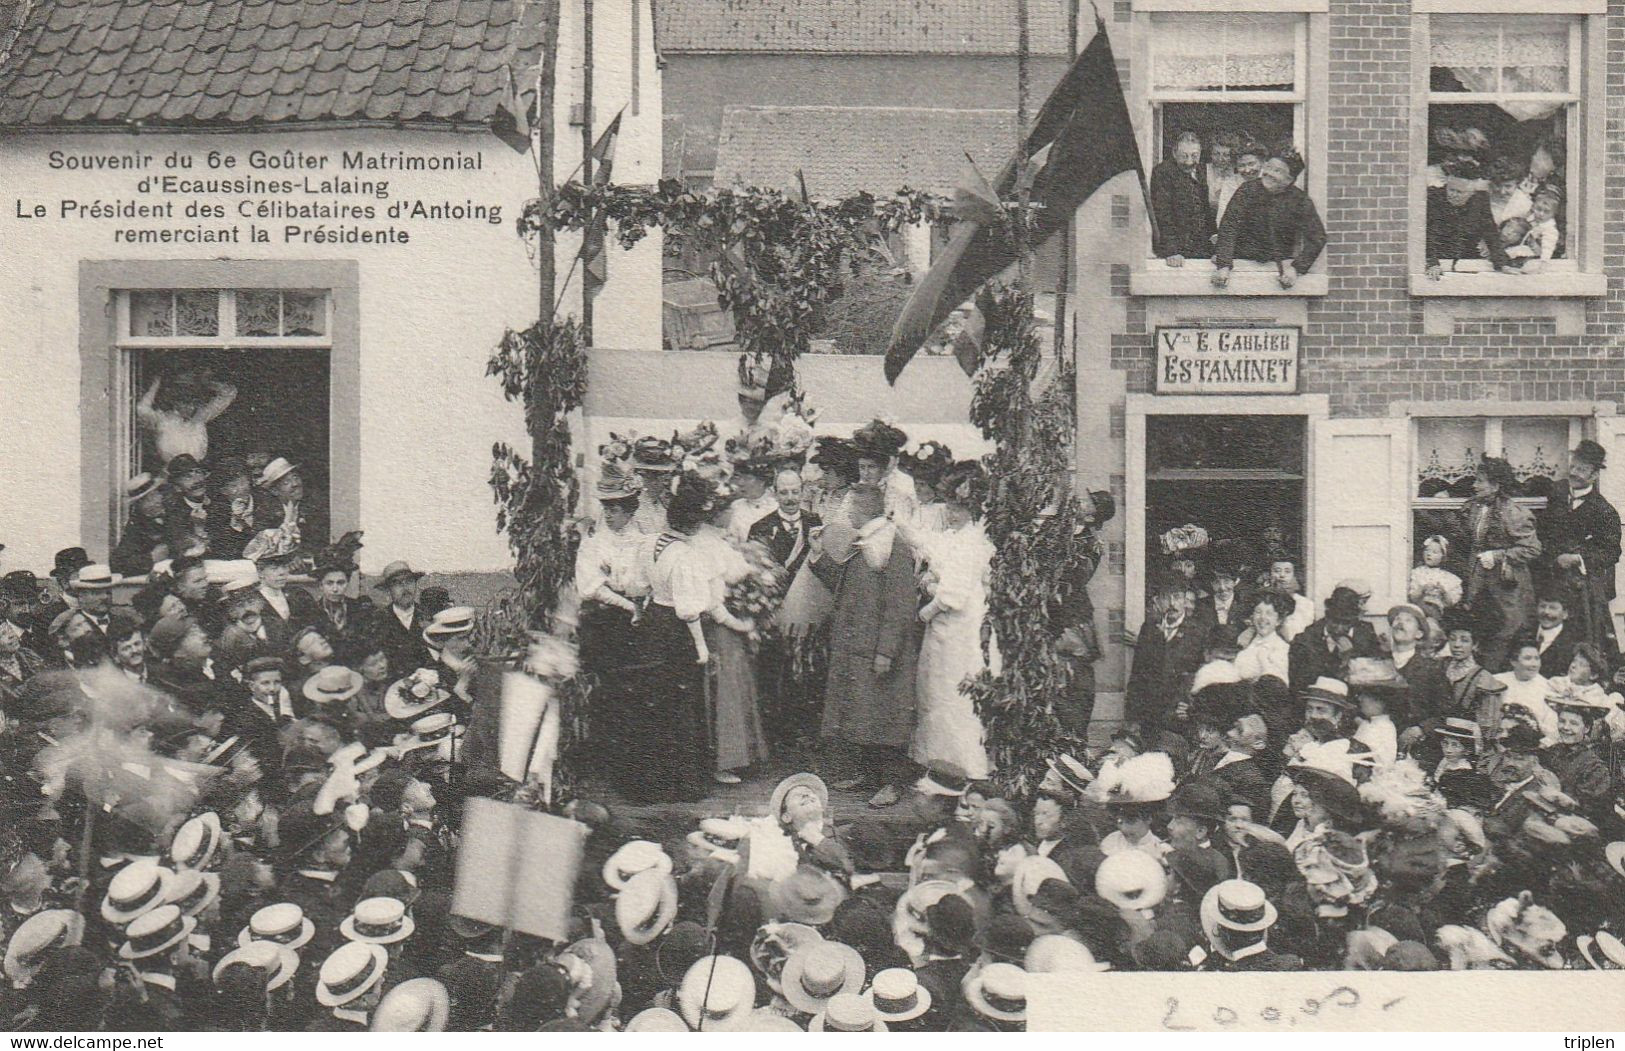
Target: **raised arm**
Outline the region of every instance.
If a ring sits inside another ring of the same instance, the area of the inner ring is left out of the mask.
[[[202,407],[198,414],[198,418],[204,423],[212,422],[216,418],[227,410],[234,401],[238,392],[236,388],[229,383],[218,382],[214,384],[214,397]]]

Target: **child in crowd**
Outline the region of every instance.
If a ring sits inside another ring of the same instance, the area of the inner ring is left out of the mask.
[[[1449,541],[1444,536],[1435,534],[1426,538],[1422,546],[1422,564],[1413,568],[1409,580],[1408,592],[1410,600],[1420,605],[1433,607],[1435,615],[1459,603],[1463,593],[1462,581],[1458,576],[1443,568],[1450,551]]]
[[[1465,608],[1457,607],[1447,611],[1442,619],[1449,652],[1445,668],[1445,675],[1453,697],[1448,715],[1476,720],[1486,738],[1492,736],[1499,728],[1505,687],[1476,661],[1475,629],[1472,616]]]
[[[1562,204],[1562,191],[1548,184],[1535,193],[1529,216],[1530,228],[1520,245],[1508,249],[1509,258],[1543,262],[1552,259],[1560,244],[1561,236],[1557,222],[1557,216]]]
[[[1398,755],[1398,732],[1388,711],[1388,694],[1378,690],[1358,691],[1358,707],[1360,715],[1352,736],[1354,740],[1363,743],[1370,749],[1377,767],[1382,768],[1395,762]]]
[[[1511,669],[1493,677],[1506,688],[1503,697],[1503,707],[1514,704],[1522,705],[1534,715],[1543,736],[1543,744],[1554,743],[1556,738],[1556,712],[1546,704],[1546,698],[1552,691],[1551,682],[1541,674],[1541,655],[1538,641],[1532,637],[1519,642],[1512,653],[1513,664]]]
[[[1501,242],[1508,252],[1509,258],[1520,259],[1524,241],[1532,229],[1531,224],[1527,217],[1510,217],[1500,223],[1499,227]]]
[[[1605,720],[1611,732],[1618,733],[1625,729],[1625,699],[1618,693],[1610,693],[1600,681],[1610,673],[1601,649],[1588,642],[1576,644],[1567,675],[1549,679],[1549,696],[1565,698],[1572,696],[1597,705],[1606,705],[1609,709]],[[1553,723],[1555,728],[1556,719],[1554,714]]]
[[[1532,198],[1519,186],[1527,170],[1509,158],[1501,157],[1491,163],[1489,171],[1491,212],[1497,224],[1505,230],[1507,220],[1525,218],[1531,210]]]

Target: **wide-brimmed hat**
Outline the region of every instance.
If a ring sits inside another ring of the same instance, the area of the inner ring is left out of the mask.
[[[305,698],[319,705],[341,704],[359,694],[365,685],[365,680],[358,672],[340,665],[329,665],[308,678],[304,684],[301,692]]]
[[[398,577],[407,576],[415,580],[421,580],[426,574],[415,570],[405,560],[398,560],[387,564],[379,575],[377,589],[384,590]]]
[[[1476,720],[1457,717],[1447,717],[1442,724],[1434,728],[1434,733],[1439,736],[1462,741],[1468,744],[1475,753],[1482,747],[1481,730]]]
[[[38,970],[47,951],[54,948],[80,945],[83,937],[85,921],[80,913],[67,909],[49,909],[35,913],[17,927],[7,945],[3,968],[5,976],[18,985],[25,984]]]
[[[1167,892],[1167,872],[1155,858],[1142,850],[1125,850],[1106,856],[1096,870],[1095,889],[1100,897],[1123,909],[1150,909],[1161,903]]]
[[[1110,964],[1096,960],[1091,952],[1085,945],[1064,935],[1053,934],[1036,937],[1029,946],[1024,958],[1024,970],[1028,973],[1096,973],[1110,970]],[[1126,853],[1141,853],[1136,850]]]
[[[349,941],[330,954],[321,966],[316,991],[317,1003],[330,1008],[340,1007],[363,996],[382,980],[388,964],[388,952],[383,946],[364,942]]]
[[[432,649],[439,649],[445,639],[469,634],[474,630],[476,617],[474,608],[466,606],[451,606],[437,612],[422,633],[423,640]]]
[[[686,1033],[690,1031],[688,1025],[678,1013],[665,1008],[652,1007],[639,1012],[626,1022],[622,1032],[677,1033]]]
[[[896,456],[907,442],[907,436],[904,431],[884,421],[876,419],[855,431],[852,441],[859,456],[882,461],[889,461],[891,457]]]
[[[939,442],[927,440],[919,443],[919,447],[901,452],[898,464],[899,469],[914,478],[933,484],[954,464],[952,452],[944,445]]]
[[[255,484],[262,488],[270,486],[288,474],[298,470],[299,465],[290,461],[283,457],[278,456],[270,460],[262,469]]]
[[[1349,685],[1341,680],[1325,676],[1320,676],[1300,693],[1300,700],[1315,700],[1330,704],[1343,709],[1352,710],[1356,705],[1349,692]]]
[[[384,699],[385,712],[390,718],[400,720],[412,720],[450,699],[453,694],[438,683],[438,673],[429,670],[422,669],[395,681],[386,691]]]
[[[1267,930],[1277,921],[1277,910],[1258,885],[1245,880],[1231,879],[1215,885],[1204,895],[1200,907],[1201,924],[1210,941],[1216,941],[1218,931],[1256,932]]]
[[[1012,881],[1012,901],[1018,915],[1025,917],[1030,915],[1032,897],[1044,882],[1051,879],[1071,882],[1060,865],[1049,857],[1033,854],[1023,859],[1017,864]]]
[[[634,475],[616,464],[606,463],[601,466],[599,476],[595,484],[594,496],[601,502],[635,499],[642,493],[642,482]]]
[[[699,828],[687,834],[687,842],[707,857],[717,859],[729,864],[737,863],[740,859],[738,847],[749,831],[749,826],[743,819],[729,818],[702,818]]]
[[[673,861],[657,843],[644,840],[632,840],[622,845],[605,862],[602,869],[602,876],[606,884],[617,891],[625,887],[634,876],[641,872],[652,870],[661,875],[671,874]]]
[[[967,1004],[979,1015],[997,1021],[1019,1022],[1025,1020],[1027,1005],[1026,997],[1027,971],[1011,963],[994,962],[988,964],[965,981],[963,991]]]
[[[718,955],[702,957],[690,966],[678,988],[677,997],[680,1014],[691,1029],[711,1030],[735,1021],[750,1013],[755,1005],[756,986],[749,968],[745,963],[731,956]]]
[[[854,948],[838,942],[820,940],[796,950],[786,961],[781,977],[782,996],[796,1009],[805,1013],[815,1013],[823,1009],[831,998],[843,993],[861,993],[866,974],[864,960]]]
[[[415,922],[402,901],[388,897],[374,897],[359,901],[350,915],[340,923],[340,933],[349,940],[380,945],[394,944],[410,937],[415,930]]]
[[[1625,841],[1614,841],[1606,845],[1604,849],[1605,858],[1612,869],[1623,878],[1625,878]]]
[[[265,906],[253,913],[247,926],[238,934],[238,947],[244,947],[254,941],[267,941],[291,950],[296,951],[310,942],[315,934],[315,925],[298,904],[288,901]]]
[[[829,923],[838,907],[846,898],[846,890],[828,872],[814,866],[803,864],[790,874],[773,881],[768,890],[768,903],[772,918],[785,922],[795,922],[817,927]]]
[[[167,896],[173,872],[151,861],[140,860],[130,863],[115,874],[101,903],[101,915],[109,924],[126,925],[144,913],[160,906]]]
[[[673,458],[672,444],[668,441],[654,436],[645,436],[637,440],[633,445],[631,467],[636,471],[647,471],[670,472],[676,470],[676,464]]]
[[[1350,693],[1371,692],[1395,693],[1407,689],[1408,684],[1390,658],[1355,657],[1349,661],[1346,683]]]
[[[212,972],[213,979],[218,982],[225,969],[235,964],[243,964],[267,972],[266,990],[270,992],[282,988],[294,977],[300,963],[298,955],[288,947],[265,941],[251,941],[228,952],[215,966]]]
[[[678,902],[678,890],[675,882],[669,874],[655,869],[647,869],[634,874],[619,891],[615,900],[615,920],[625,940],[635,945],[649,944],[667,929],[677,914]]]
[[[808,1023],[808,1032],[887,1032],[888,1028],[873,1002],[868,997],[852,993],[843,993],[829,999],[827,1003]]]
[[[112,572],[106,564],[87,564],[76,571],[71,579],[71,587],[76,590],[106,590],[123,581],[123,575]]]
[[[1047,768],[1069,788],[1080,794],[1086,791],[1094,780],[1095,776],[1084,763],[1066,752],[1046,760]]]
[[[992,958],[1009,962],[1020,962],[1036,936],[1032,925],[1025,919],[1012,913],[1000,913],[994,915],[978,939],[979,947]]]
[[[219,874],[204,872],[194,869],[182,869],[174,874],[165,904],[174,904],[185,916],[195,917],[207,909],[220,898],[221,880]]]
[[[1625,944],[1615,935],[1606,931],[1598,931],[1594,936],[1584,935],[1576,939],[1576,948],[1591,968],[1598,970],[1625,970]],[[1599,961],[1594,951],[1602,957]]]
[[[785,778],[775,787],[770,797],[768,815],[776,822],[780,820],[784,800],[790,791],[798,787],[807,787],[813,790],[820,800],[825,814],[829,815],[829,791],[824,781],[814,773],[800,772]]]
[[[1171,796],[1175,785],[1174,771],[1171,757],[1166,752],[1153,751],[1142,753],[1122,761],[1116,766],[1114,779],[1106,794],[1105,801],[1110,806],[1144,807],[1149,804],[1161,804]]]
[[[915,784],[916,790],[927,795],[946,797],[957,797],[963,795],[970,783],[970,779],[963,769],[949,762],[938,760],[928,764],[925,771]]]
[[[370,1032],[444,1032],[449,1019],[451,1000],[447,987],[437,978],[423,977],[408,980],[389,990],[372,1014]]]
[[[223,837],[219,815],[213,811],[207,811],[189,819],[180,826],[171,841],[169,854],[177,869],[207,869]]]
[[[1613,707],[1602,690],[1584,691],[1572,688],[1553,691],[1546,696],[1547,707],[1559,710],[1570,710],[1578,712],[1588,720],[1612,711]]]
[[[125,940],[118,950],[118,955],[122,960],[133,961],[158,955],[171,949],[188,937],[196,927],[196,919],[186,915],[175,905],[161,905],[136,917],[124,928]]]
[[[918,1018],[928,1011],[933,1003],[930,989],[921,985],[916,974],[907,968],[888,968],[877,973],[865,996],[882,1022],[901,1022]]]
[[[766,922],[761,926],[753,937],[749,951],[750,961],[776,994],[781,990],[783,969],[789,958],[799,950],[823,940],[823,935],[814,927],[799,923]]]

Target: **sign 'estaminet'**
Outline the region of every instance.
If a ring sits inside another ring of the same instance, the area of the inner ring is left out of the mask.
[[[1156,394],[1294,394],[1298,392],[1300,356],[1299,341],[1301,329],[1287,326],[1242,326],[1232,327],[1181,326],[1156,328]]]

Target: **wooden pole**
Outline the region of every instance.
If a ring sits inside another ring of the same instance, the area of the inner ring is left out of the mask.
[[[1017,152],[1017,179],[1019,207],[1017,233],[1019,254],[1018,281],[1024,291],[1031,292],[1031,252],[1029,235],[1030,173],[1030,160],[1027,154],[1027,130],[1030,90],[1030,49],[1028,0],[1016,0],[1018,38],[1017,51],[1017,97],[1016,120]]]
[[[593,184],[594,111],[594,11],[593,0],[583,0],[583,67],[581,183],[587,187]],[[584,345],[590,348],[593,342],[593,287],[585,269],[583,273],[580,325]],[[589,210],[587,221],[589,228],[596,218]],[[583,227],[583,238],[587,238],[587,227]]]
[[[1068,218],[1062,234],[1061,251],[1056,284],[1054,330],[1054,351],[1058,358],[1065,354],[1067,327],[1067,311],[1070,298],[1070,285],[1072,278],[1072,267],[1076,244],[1076,210]],[[1081,0],[1070,0],[1068,16],[1068,63],[1075,61],[1079,48],[1079,32],[1078,23],[1081,16]]]
[[[537,90],[538,172],[538,195],[544,203],[552,197],[555,156],[555,111],[557,60],[561,0],[541,0],[544,22],[541,67]],[[553,316],[556,293],[555,240],[552,230],[544,225],[538,229],[538,249],[539,279],[538,300],[539,320],[546,321]]]

